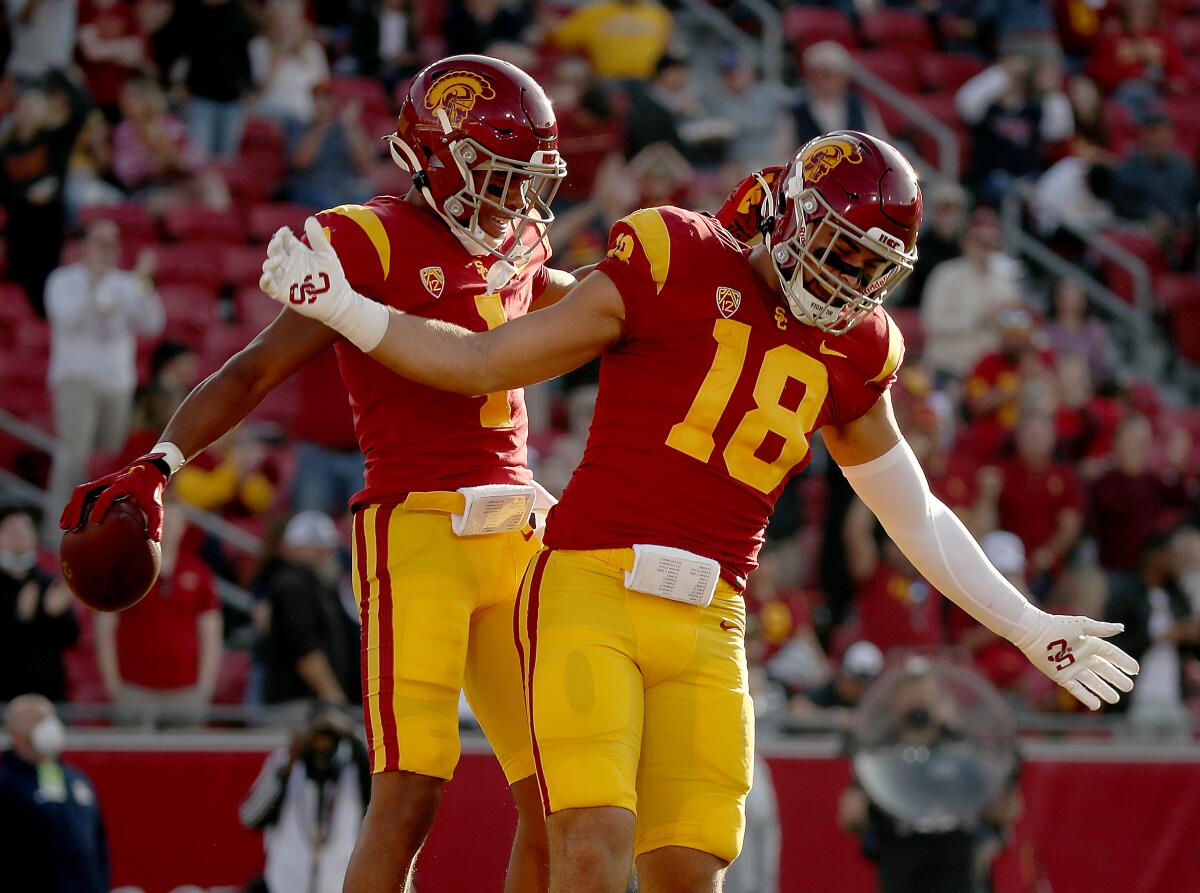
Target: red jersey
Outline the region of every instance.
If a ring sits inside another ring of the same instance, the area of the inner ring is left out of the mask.
[[[412,382],[390,371],[365,354],[341,341],[336,344],[341,374],[349,392],[356,436],[365,460],[365,488],[353,497],[353,504],[396,502],[412,491],[443,490],[487,484],[528,483],[531,477],[526,465],[527,418],[521,389],[478,397],[461,396]],[[447,321],[474,331],[486,331],[528,311],[531,301],[545,288],[548,245],[542,240],[528,263],[497,293],[489,293],[485,278],[494,258],[472,256],[435,213],[401,198],[384,196],[362,205],[345,205],[319,213],[352,287],[363,295],[413,315]]]
[[[740,588],[756,563],[765,525],[784,483],[808,463],[810,433],[826,424],[842,425],[863,415],[893,382],[904,351],[900,331],[881,308],[844,336],[832,336],[799,321],[747,260],[751,249],[735,240],[714,217],[673,207],[639,210],[613,226],[607,255],[597,268],[615,282],[625,302],[625,321],[621,339],[603,355],[595,413],[584,457],[549,519],[545,541],[551,549],[619,548],[642,543],[679,547],[721,562],[724,576]]]

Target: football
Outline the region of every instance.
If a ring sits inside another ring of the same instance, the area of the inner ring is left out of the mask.
[[[63,535],[60,548],[61,565],[66,582],[77,598],[88,607],[101,612],[117,612],[129,608],[144,597],[158,577],[161,557],[160,544],[149,538],[145,514],[136,506],[124,500],[113,504],[99,524],[88,523],[86,511],[83,524]]]

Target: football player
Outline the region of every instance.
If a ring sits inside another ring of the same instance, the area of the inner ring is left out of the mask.
[[[118,499],[128,499],[146,512],[155,539],[161,530],[161,493],[171,474],[245,417],[267,393],[331,345],[335,345],[365,463],[365,488],[353,498],[354,591],[360,607],[363,708],[374,776],[371,801],[346,880],[347,893],[389,893],[404,888],[414,859],[433,822],[444,780],[450,779],[459,756],[458,703],[463,688],[510,782],[520,815],[506,890],[524,892],[545,889],[545,832],[523,704],[521,672],[512,634],[513,605],[525,567],[539,546],[528,524],[537,495],[526,465],[526,416],[522,390],[504,388],[468,396],[451,394],[395,376],[319,323],[288,310],[187,397],[151,452],[115,474],[79,487],[61,517],[64,530],[80,525],[90,499],[93,523]],[[556,116],[538,83],[514,66],[485,56],[459,56],[441,60],[419,73],[409,85],[390,146],[397,161],[414,175],[409,194],[334,208],[311,219],[322,245],[338,251],[340,283],[395,309],[485,332],[561,296],[575,279],[546,267],[550,201],[566,170],[558,152]],[[293,307],[318,298],[335,284],[318,270],[295,283]],[[330,674],[318,661],[311,673]]]
[[[553,893],[624,890],[633,853],[644,891],[718,891],[724,868],[740,851],[745,795],[751,783],[753,724],[745,661],[742,592],[761,545],[766,522],[781,488],[809,459],[809,435],[820,428],[831,455],[892,538],[930,582],[989,628],[1015,642],[1036,666],[1093,709],[1131,689],[1137,662],[1103,638],[1122,628],[1083,617],[1059,617],[1036,609],[993,568],[956,516],[932,496],[921,468],[894,422],[889,391],[903,356],[902,336],[881,305],[889,290],[911,272],[922,211],[921,194],[913,168],[893,147],[864,133],[841,131],[814,140],[800,149],[764,196],[761,244],[750,249],[707,215],[671,207],[636,211],[613,226],[606,258],[558,304],[482,335],[398,312],[355,293],[313,221],[306,225],[312,248],[285,237],[264,265],[263,290],[284,303],[293,284],[310,276],[329,276],[330,289],[298,309],[339,329],[369,356],[407,376],[469,395],[550,378],[602,353],[599,393],[585,456],[547,522],[544,551],[530,563],[515,614],[539,787],[547,813]]]

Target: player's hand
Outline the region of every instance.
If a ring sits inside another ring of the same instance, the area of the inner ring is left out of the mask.
[[[1139,671],[1139,663],[1121,649],[1104,639],[1124,630],[1123,624],[1097,621],[1083,616],[1061,616],[1039,611],[1032,627],[1013,641],[1035,666],[1090,709],[1097,710],[1103,701],[1113,705],[1119,700],[1121,692],[1129,693],[1135,684],[1130,677]]]
[[[142,510],[147,519],[149,536],[156,542],[161,540],[163,517],[162,493],[167,481],[167,475],[154,460],[164,458],[164,453],[146,454],[119,471],[76,487],[60,518],[59,525],[62,530],[74,530],[84,522],[84,513],[91,499],[96,499],[87,518],[90,523],[100,523],[113,503],[125,498]]]

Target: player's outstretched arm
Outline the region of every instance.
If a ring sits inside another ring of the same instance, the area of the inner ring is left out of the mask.
[[[887,393],[863,417],[840,428],[824,428],[825,442],[861,500],[875,513],[889,536],[929,582],[989,629],[1015,643],[1035,666],[1094,711],[1105,701],[1115,703],[1123,692],[1131,691],[1138,664],[1131,656],[1103,638],[1120,632],[1124,626],[1080,617],[1051,615],[1033,605],[993,567],[958,517],[930,492],[925,475],[896,425]]]
[[[152,538],[160,538],[163,513],[161,495],[170,474],[184,461],[196,455],[243,420],[271,390],[337,340],[337,334],[326,327],[292,312],[283,312],[261,334],[191,392],[169,422],[160,439],[160,445],[173,445],[179,453],[170,457],[164,449],[154,450],[117,472],[77,487],[60,518],[60,528],[67,530],[80,526],[89,500],[96,499],[88,517],[91,522],[100,522],[111,505],[119,499],[128,499],[145,512]]]
[[[309,218],[304,229],[311,248],[283,229],[271,241],[260,284],[263,291],[278,302],[327,325],[382,364],[409,379],[433,387],[473,396],[526,386],[570,371],[592,359],[620,337],[625,306],[613,282],[601,273],[592,273],[551,307],[510,321],[490,331],[477,333],[446,322],[404,314],[358,294],[350,287],[337,257],[315,218]],[[321,290],[302,287],[306,281],[321,283]]]

